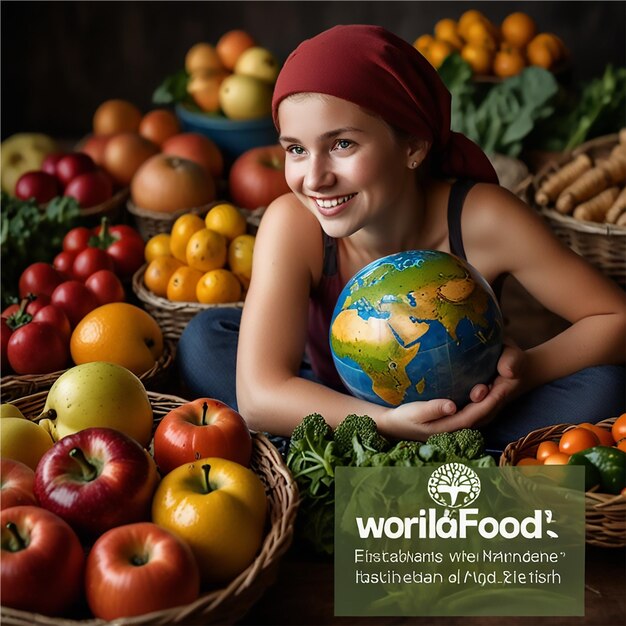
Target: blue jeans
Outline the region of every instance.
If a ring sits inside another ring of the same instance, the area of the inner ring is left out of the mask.
[[[622,414],[626,407],[626,379],[624,366],[605,365],[588,368],[535,389],[506,406],[494,421],[483,429],[489,450],[502,451],[507,444],[524,436],[533,430],[556,424],[589,422],[593,423]],[[241,310],[233,308],[216,308],[206,310],[196,315],[186,327],[179,341],[176,358],[182,385],[192,397],[206,396],[218,399],[237,409],[235,372]],[[310,379],[315,379],[308,363],[303,363],[300,375]]]

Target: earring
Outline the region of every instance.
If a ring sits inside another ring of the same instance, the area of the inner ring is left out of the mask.
[[[411,169],[415,169],[417,166],[418,165],[417,162],[413,161],[410,165]]]

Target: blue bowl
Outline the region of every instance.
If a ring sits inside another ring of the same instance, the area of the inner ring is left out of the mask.
[[[182,130],[186,132],[196,132],[204,135],[211,139],[221,149],[227,168],[240,155],[251,148],[276,144],[278,140],[278,135],[273,123],[271,116],[250,120],[238,121],[221,116],[194,112],[179,103],[176,107],[176,112],[181,124]]]

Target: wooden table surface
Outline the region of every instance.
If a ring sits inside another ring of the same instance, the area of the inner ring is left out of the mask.
[[[511,626],[616,626],[626,623],[625,597],[626,593],[626,549],[611,549],[588,546],[586,552],[585,601],[585,617],[464,617],[334,617],[334,568],[332,558],[319,557],[294,544],[281,561],[276,581],[242,620],[237,623],[241,626],[270,625],[286,625],[403,626],[407,625],[440,626],[494,626],[504,624]]]

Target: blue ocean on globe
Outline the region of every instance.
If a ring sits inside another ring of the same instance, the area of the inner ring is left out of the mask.
[[[339,297],[332,316],[329,339],[335,366],[345,386],[355,396],[384,406],[397,406],[406,402],[445,398],[452,399],[459,407],[468,403],[470,390],[478,383],[489,383],[496,375],[496,365],[502,350],[503,324],[502,314],[495,295],[486,280],[468,263],[453,255],[433,250],[415,250],[394,254],[374,261],[361,270],[346,284]]]

